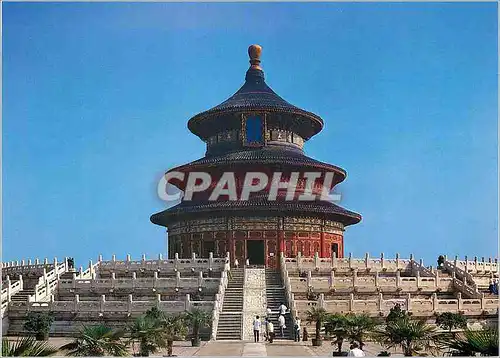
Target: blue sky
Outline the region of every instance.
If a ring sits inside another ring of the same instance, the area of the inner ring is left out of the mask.
[[[393,256],[397,252],[406,257],[411,253],[433,265],[438,254],[496,256],[498,229],[497,217],[497,3],[392,4],[388,3],[262,4],[217,4],[103,3],[43,4],[3,3],[3,261],[37,257],[72,256],[83,266],[100,254],[139,257],[143,252],[150,256],[166,251],[165,230],[149,222],[149,216],[165,207],[156,194],[156,183],[166,169],[203,157],[206,146],[186,129],[188,118],[223,101],[241,86],[248,66],[247,47],[254,42],[263,46],[262,64],[268,84],[287,101],[320,115],[325,120],[325,129],[305,145],[308,156],[343,167],[348,172],[347,180],[338,187],[343,196],[342,205],[363,215],[363,221],[345,232],[346,253]]]

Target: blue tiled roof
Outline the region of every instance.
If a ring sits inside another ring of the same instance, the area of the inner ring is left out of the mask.
[[[190,123],[209,117],[219,115],[226,113],[243,111],[248,110],[262,110],[274,112],[289,113],[295,114],[299,116],[305,117],[317,123],[321,129],[323,125],[323,120],[315,114],[299,108],[289,103],[278,95],[265,83],[263,70],[248,69],[245,84],[232,96],[228,99],[220,104],[206,111],[200,113],[191,118]]]

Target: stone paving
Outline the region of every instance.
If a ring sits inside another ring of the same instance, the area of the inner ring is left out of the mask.
[[[200,347],[192,347],[190,342],[186,341],[179,341],[174,343],[173,355],[189,357],[196,356],[242,356],[255,357],[278,356],[308,356],[331,357],[333,351],[337,347],[331,345],[329,341],[324,341],[322,347],[312,347],[311,341],[303,342],[295,342],[288,340],[283,340],[277,339],[271,344],[267,342],[256,343],[243,341],[202,341]],[[364,349],[367,356],[376,356],[380,351],[385,350],[380,346],[373,343],[367,343]],[[73,340],[66,338],[51,338],[49,340],[49,344],[55,347],[59,347]],[[167,355],[166,348],[151,356],[161,357]],[[391,350],[392,355],[401,356],[401,352]],[[135,349],[131,347],[130,352],[132,354],[138,351],[137,346]],[[343,347],[344,352],[349,348],[346,342]],[[15,337],[7,337],[10,339],[15,339]]]

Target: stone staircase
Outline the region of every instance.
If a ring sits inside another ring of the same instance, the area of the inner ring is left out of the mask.
[[[219,316],[219,319],[217,331],[217,340],[241,340],[242,334],[242,327],[243,295],[244,273],[244,269],[236,269],[232,268],[231,273],[232,277],[228,279],[228,285],[225,291],[222,311]]]
[[[35,295],[34,294],[34,288],[30,288],[32,289],[23,289],[18,292],[11,297],[11,301],[15,301],[17,302],[21,301],[25,302],[28,301],[29,296]]]
[[[285,289],[279,271],[267,268],[265,273],[266,281],[266,291],[267,307],[271,309],[272,312],[269,317],[274,326],[276,338],[280,340],[280,333],[278,319],[279,314],[278,311],[279,306],[283,303],[288,307],[289,307],[286,297]],[[284,335],[283,339],[293,339],[292,330],[293,332],[293,321],[291,316],[289,313],[285,315],[285,323],[286,327],[284,331]]]

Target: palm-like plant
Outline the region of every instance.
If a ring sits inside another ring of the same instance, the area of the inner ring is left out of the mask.
[[[205,311],[201,310],[198,308],[193,308],[192,310],[187,312],[185,317],[188,325],[192,327],[192,331],[193,336],[191,341],[193,346],[200,346],[200,336],[199,338],[200,329],[206,327],[210,322],[212,318],[210,314]]]
[[[154,313],[150,315],[145,315],[138,317],[130,328],[131,338],[131,342],[138,342],[140,354],[142,356],[149,356],[150,353],[156,353],[161,348],[165,348],[167,344],[165,335],[163,331],[163,321],[161,316],[155,317]]]
[[[388,322],[384,329],[375,330],[373,335],[376,340],[388,348],[399,346],[401,347],[405,356],[410,356],[424,349],[427,351],[431,351],[435,350],[434,344],[440,341],[441,334],[437,333],[435,328],[426,324],[425,320],[414,320],[407,316],[404,316],[398,319]]]
[[[324,308],[313,307],[306,312],[307,316],[307,323],[315,323],[315,332],[316,334],[315,339],[312,340],[313,346],[321,346],[322,342],[320,332],[324,322],[328,318],[328,314]]]
[[[167,355],[172,357],[173,345],[174,340],[180,340],[184,339],[188,331],[186,324],[185,325],[186,320],[185,316],[181,314],[176,315],[166,315],[163,321],[163,328],[167,342]]]
[[[456,353],[461,356],[474,356],[477,352],[484,356],[498,356],[499,354],[498,329],[487,329],[485,330],[477,330],[479,331],[466,330],[458,336],[450,340],[447,345]]]
[[[120,340],[124,332],[120,330],[113,330],[112,328],[102,325],[96,325],[92,326],[84,326],[77,337],[74,341],[60,347],[63,350],[69,350],[68,356],[103,356],[107,355],[116,356],[124,356],[128,355],[127,349],[127,345]]]
[[[16,339],[18,341],[10,341],[6,338],[2,338],[2,356],[19,356],[36,357],[34,356],[42,357],[49,356],[54,354],[58,351],[55,347],[50,346],[44,341],[38,341],[32,336],[27,336]]]
[[[335,339],[332,341],[332,345],[336,344],[339,355],[342,351],[342,346],[345,339],[349,338],[348,325],[348,320],[345,315],[337,314],[331,314],[326,318],[325,323],[325,334],[332,334]]]
[[[353,342],[357,342],[362,350],[363,349],[365,337],[373,331],[377,325],[377,321],[373,318],[365,314],[355,315],[357,314],[350,314],[345,318],[347,319],[346,326],[348,333],[349,339]]]
[[[451,333],[452,329],[457,328],[465,329],[467,326],[467,320],[465,316],[459,313],[445,312],[438,315],[436,319],[436,324],[442,328],[447,330]]]

